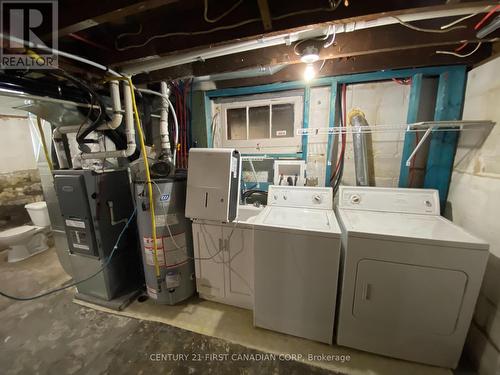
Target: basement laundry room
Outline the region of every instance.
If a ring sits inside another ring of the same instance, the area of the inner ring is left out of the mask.
[[[0,0],[0,373],[8,375],[79,374],[500,375],[500,3],[496,1],[411,0],[407,1],[313,0],[306,1],[262,0],[87,0]]]

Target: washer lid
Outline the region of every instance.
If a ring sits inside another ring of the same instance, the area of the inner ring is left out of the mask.
[[[0,238],[4,239],[20,235],[27,233],[36,229],[36,227],[34,226],[25,225],[23,226],[16,227],[9,229],[0,232]]]
[[[304,231],[323,232],[329,235],[340,236],[340,227],[332,210],[286,207],[272,207],[268,206],[262,213],[257,216],[254,222],[254,226],[280,228],[290,230],[299,230]]]
[[[434,244],[439,241],[439,245],[446,246],[473,248],[479,250],[487,250],[489,247],[488,243],[472,235],[452,222],[440,216],[436,216],[415,214],[409,214],[386,212],[367,211],[344,209],[338,209],[339,217],[349,236],[365,237],[370,238],[384,238],[391,237],[391,240],[397,240],[409,242],[424,242]]]

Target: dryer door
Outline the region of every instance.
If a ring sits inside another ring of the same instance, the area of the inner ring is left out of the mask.
[[[355,318],[364,324],[375,325],[382,329],[397,330],[404,332],[416,330],[424,334],[451,335],[455,330],[467,282],[467,275],[460,271],[397,263],[377,260],[363,259],[358,263],[353,311]]]

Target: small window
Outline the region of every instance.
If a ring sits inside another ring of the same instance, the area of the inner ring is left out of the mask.
[[[247,140],[247,127],[246,112],[246,108],[235,108],[233,109],[227,109],[227,129],[228,139],[233,140]]]
[[[244,108],[231,108],[227,109],[227,140],[250,140],[294,137],[294,104],[288,103],[286,104],[276,104],[256,106],[251,106]]]
[[[272,106],[272,129],[271,134],[272,138],[276,138],[293,137],[294,135],[294,109],[293,104],[276,104]]]
[[[295,153],[300,152],[302,145],[299,130],[302,124],[303,99],[301,95],[285,97],[245,100],[224,103],[220,106],[222,126],[217,129],[220,137],[214,136],[215,139],[219,138],[221,147],[234,147],[243,152],[250,153]]]
[[[269,138],[270,120],[270,110],[269,106],[261,106],[257,107],[250,107],[248,115],[249,115],[249,139],[265,139]]]

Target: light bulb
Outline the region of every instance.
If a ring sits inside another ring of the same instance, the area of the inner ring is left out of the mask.
[[[313,64],[307,64],[305,69],[304,72],[304,77],[305,81],[310,81],[316,76],[316,72],[314,68]]]

